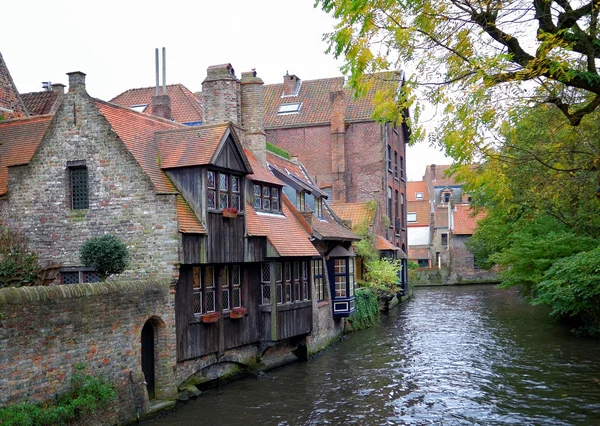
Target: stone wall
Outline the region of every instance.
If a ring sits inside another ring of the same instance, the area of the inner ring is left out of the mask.
[[[41,265],[58,264],[65,266],[80,266],[79,251],[82,244],[91,237],[111,234],[121,239],[129,248],[131,260],[123,278],[167,277],[176,282],[178,275],[178,254],[181,241],[178,231],[175,195],[158,195],[150,180],[99,111],[94,100],[86,94],[84,82],[72,78],[70,88],[49,127],[37,151],[28,165],[9,168],[8,205],[0,205],[11,227],[22,230],[29,240],[30,248],[38,254]],[[69,163],[84,164],[88,172],[89,209],[71,209]]]
[[[331,294],[328,274],[324,274],[324,279],[325,301],[318,302],[314,296],[312,300],[313,306],[313,321],[311,334],[307,338],[307,348],[309,354],[314,354],[324,349],[334,341],[340,337],[344,330],[344,321],[341,319],[334,319],[332,313]]]
[[[123,281],[106,283],[0,289],[0,387],[0,406],[26,401],[35,402],[52,402],[56,395],[67,391],[76,364],[83,363],[92,375],[105,377],[118,389],[118,398],[106,412],[106,425],[135,418],[137,409],[144,413],[148,399],[141,366],[141,329],[149,319],[155,329],[155,339],[157,398],[173,398],[175,394],[173,371],[176,361],[175,350],[174,300],[169,290],[169,278],[162,281]],[[130,380],[131,371],[134,384],[133,393]]]

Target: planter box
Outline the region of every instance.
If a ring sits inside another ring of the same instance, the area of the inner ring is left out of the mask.
[[[201,316],[202,320],[202,322],[207,323],[213,323],[218,321],[220,317],[220,312],[213,312],[215,313],[211,313],[205,314]]]
[[[222,216],[226,218],[237,218],[238,214],[238,212],[225,209],[225,210],[222,211]]]
[[[230,312],[229,316],[231,319],[235,319],[242,318],[246,315],[247,309],[245,308],[240,308],[242,307],[238,308],[233,308]]]

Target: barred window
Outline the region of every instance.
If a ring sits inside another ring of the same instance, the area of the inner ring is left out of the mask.
[[[299,302],[302,298],[301,292],[300,277],[300,263],[298,262],[294,262],[293,272],[294,278],[294,292],[295,300]]]
[[[63,284],[92,283],[96,283],[101,281],[100,273],[88,267],[71,267],[67,270],[63,270],[60,272],[62,285]]]
[[[193,267],[193,280],[192,299],[193,311],[194,315],[200,315],[203,313],[202,292],[200,269],[199,267]]]
[[[75,210],[78,209],[89,209],[88,178],[88,171],[87,167],[70,167],[70,180],[71,202],[71,208]]]
[[[230,284],[228,274],[228,268],[226,265],[222,270],[222,309],[224,312],[230,310]]]
[[[275,266],[275,270],[277,297],[277,303],[282,305],[283,301],[283,282],[282,284],[283,278],[282,263],[276,261]]]
[[[313,278],[315,286],[315,290],[317,299],[317,301],[321,301],[325,299],[324,282],[323,268],[323,264],[321,259],[316,259],[318,260],[313,260],[312,264],[313,270]]]
[[[285,303],[291,303],[293,299],[292,294],[292,287],[291,276],[292,278],[291,263],[286,261],[285,266]]]
[[[266,262],[262,264],[261,279],[262,283],[261,288],[262,286],[262,304],[267,305],[271,303],[271,293],[270,284],[271,278],[270,267],[270,263]]]
[[[239,265],[232,266],[232,275],[231,279],[232,291],[232,299],[231,304],[233,308],[242,307],[242,301],[241,278],[241,271]]]
[[[215,283],[214,271],[214,267],[206,267],[205,272],[205,312],[210,313],[216,311]]]
[[[302,273],[303,295],[303,299],[305,300],[309,300],[310,298],[310,287],[309,283],[310,283],[308,275],[308,262],[302,262]]]

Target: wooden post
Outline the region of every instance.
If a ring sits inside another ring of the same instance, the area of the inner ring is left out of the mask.
[[[277,338],[277,290],[276,273],[275,262],[270,262],[270,274],[271,280],[270,284],[271,300],[271,340],[276,342]]]

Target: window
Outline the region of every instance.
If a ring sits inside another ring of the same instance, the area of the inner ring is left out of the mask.
[[[205,286],[205,312],[208,313],[215,312],[216,310],[215,284],[214,268],[212,267],[206,267],[205,270],[204,282]]]
[[[200,267],[193,267],[193,278],[192,301],[192,308],[194,315],[200,315],[204,313],[204,309],[202,301],[203,301],[200,271]]]
[[[316,259],[318,260],[313,260],[312,264],[313,272],[313,276],[317,301],[321,301],[325,299],[324,283],[323,266],[322,259]]]
[[[405,219],[406,221],[405,209],[404,194],[402,193],[400,193],[400,208],[401,206],[400,215],[402,224],[402,228],[405,228],[406,226]]]
[[[239,211],[242,210],[243,205],[241,197],[241,177],[224,173],[218,173],[214,171],[207,171],[207,207],[210,209],[217,209],[222,210],[226,208],[234,208]]]
[[[394,177],[397,178],[399,177],[399,173],[398,158],[398,153],[396,152],[394,152]]]
[[[130,108],[135,111],[139,112],[143,112],[146,109],[147,105],[148,104],[138,104],[136,105],[131,105]]]
[[[91,283],[95,283],[100,282],[100,274],[92,268],[84,267],[75,267],[71,268],[66,268],[63,270],[61,270],[61,283],[64,284]]]
[[[300,263],[298,262],[294,262],[293,274],[294,276],[294,301],[298,301],[302,300],[301,288],[300,283]]]
[[[285,303],[291,303],[293,298],[292,295],[292,278],[291,263],[286,261],[285,266]]]
[[[422,192],[416,192],[415,195],[415,199],[420,200],[424,199],[424,193]]]
[[[232,267],[231,285],[232,289],[232,296],[231,305],[233,308],[237,308],[242,307],[241,275],[241,269],[239,265],[236,265]]]
[[[400,156],[399,165],[399,178],[404,178],[404,173],[403,160],[404,160],[402,156]]]
[[[271,304],[271,293],[270,284],[271,278],[270,263],[262,263],[261,281],[262,283],[262,304],[267,305]]]
[[[447,192],[443,194],[443,202],[445,203],[449,203],[451,194],[448,192]]]
[[[296,195],[296,207],[298,211],[303,212],[305,211],[305,193],[303,192],[297,192]]]
[[[283,278],[282,263],[276,261],[275,266],[276,289],[277,293],[277,304],[282,304],[283,302],[283,282],[282,284]]]
[[[400,217],[399,214],[399,193],[396,189],[395,194],[394,205],[395,213],[394,217],[396,218]]]
[[[89,209],[88,169],[84,166],[79,166],[77,167],[69,167],[70,175],[71,208],[74,210],[81,209]]]
[[[429,263],[428,259],[418,259],[417,261],[419,269],[420,268],[427,268],[429,267]]]
[[[303,300],[310,300],[310,283],[308,275],[308,262],[298,262],[272,263],[266,262],[261,265],[262,270],[261,274],[262,288],[262,305],[271,305],[271,265],[274,264],[277,298],[277,304],[299,302]]]
[[[192,280],[192,310],[194,315],[197,316],[217,311],[217,301],[216,297],[217,293],[215,268],[211,266],[205,267],[196,267],[192,268],[193,279]],[[224,312],[230,311],[232,308],[243,307],[242,292],[242,279],[241,268],[238,264],[232,266],[225,266],[220,269],[221,310]]]
[[[228,268],[226,265],[222,270],[222,295],[221,299],[223,312],[230,310],[231,303],[230,302],[230,286],[228,274]]]
[[[346,263],[346,259],[334,259],[334,264],[335,286],[335,298],[343,298],[347,297],[347,284]]]
[[[442,233],[441,236],[441,243],[443,246],[447,246],[448,244],[448,234],[446,233]]]
[[[391,223],[392,213],[392,189],[389,187],[388,186],[387,193],[387,215]]]
[[[315,215],[320,218],[322,218],[323,217],[322,200],[321,198],[315,198]]]
[[[289,103],[285,104],[281,104],[277,113],[282,115],[285,114],[299,113],[302,104],[300,103]]]
[[[302,271],[303,293],[303,300],[310,300],[310,289],[308,273],[308,262],[302,262]]]
[[[415,212],[411,212],[407,213],[407,220],[410,224],[411,223],[417,222],[417,213]]]
[[[265,211],[279,213],[280,211],[280,192],[279,188],[262,185],[255,184],[253,187],[254,200],[253,207],[258,211]]]
[[[387,145],[387,166],[389,171],[391,172],[392,170],[392,165],[391,150],[391,146],[389,145]]]
[[[350,258],[349,261],[349,296],[352,297],[354,296],[355,284],[355,258]]]

